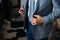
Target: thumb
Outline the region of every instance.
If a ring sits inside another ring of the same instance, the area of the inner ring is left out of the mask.
[[[39,16],[37,15],[33,15],[34,18],[37,18]]]

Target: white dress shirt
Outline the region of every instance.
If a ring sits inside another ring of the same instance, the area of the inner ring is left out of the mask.
[[[34,9],[36,9],[36,6],[37,0],[35,0],[35,4]],[[29,2],[28,6],[30,7],[30,1],[32,0],[29,0]],[[28,9],[28,17],[29,15],[29,7]]]

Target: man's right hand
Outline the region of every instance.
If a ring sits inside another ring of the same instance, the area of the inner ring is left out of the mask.
[[[23,15],[24,13],[24,8],[21,7],[18,12],[19,12],[19,14]]]

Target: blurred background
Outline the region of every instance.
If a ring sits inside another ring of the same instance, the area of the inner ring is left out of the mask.
[[[20,8],[22,4],[23,6],[22,2],[23,4],[25,0],[0,0],[0,40],[26,40],[26,31],[24,29],[24,22],[23,24],[24,20],[23,19],[24,15],[20,15],[18,12],[18,11]]]

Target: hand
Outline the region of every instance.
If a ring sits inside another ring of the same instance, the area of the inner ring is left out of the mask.
[[[18,12],[22,15],[24,12],[24,8],[21,7]]]
[[[43,22],[43,20],[41,16],[37,15],[33,15],[32,18],[32,23],[31,21],[32,25],[36,25]]]

